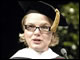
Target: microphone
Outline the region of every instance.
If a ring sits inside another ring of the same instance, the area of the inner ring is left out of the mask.
[[[69,59],[67,55],[67,53],[66,49],[62,48],[61,51],[62,55],[67,59]]]

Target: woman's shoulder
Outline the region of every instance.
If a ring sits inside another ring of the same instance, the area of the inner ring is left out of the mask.
[[[24,53],[29,49],[27,48],[23,48],[19,50],[14,54],[20,54]]]
[[[14,55],[9,58],[11,59],[15,57],[19,57],[24,55],[25,56],[26,51],[27,53],[28,48],[25,48],[18,50]]]

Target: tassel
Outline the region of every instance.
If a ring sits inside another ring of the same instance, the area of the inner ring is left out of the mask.
[[[58,9],[55,9],[56,15],[55,19],[51,27],[51,31],[54,32],[56,32],[57,28],[59,24],[60,18],[60,13]]]

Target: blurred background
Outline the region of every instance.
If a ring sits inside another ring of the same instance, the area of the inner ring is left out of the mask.
[[[62,40],[62,44],[61,45],[66,48],[68,53],[68,57],[71,59],[79,59],[79,2],[75,2],[71,1],[66,4],[60,6],[61,9],[60,10],[63,16],[65,16],[66,19],[69,26],[67,27],[59,27],[58,30],[59,35],[61,40]]]
[[[18,38],[19,33],[23,32],[21,29],[21,20],[23,16],[23,12],[19,5],[18,4],[17,0],[16,1],[8,0],[4,0],[0,1],[0,14],[1,20],[0,18],[1,29],[0,33],[1,31],[1,37],[0,42],[1,40],[0,47],[1,45],[0,58],[3,59],[9,59],[9,57],[10,57],[18,50],[24,47],[26,47],[21,43],[19,43],[19,36]],[[59,9],[62,15],[66,18],[68,24],[69,25],[64,27],[60,26],[58,28],[57,33],[58,33],[60,38],[60,42],[58,46],[52,47],[51,48],[57,53],[61,55],[60,49],[63,48],[65,48],[67,50],[68,56],[70,59],[79,59],[79,1],[77,0],[68,0],[70,1],[66,0],[62,1],[63,0],[58,1],[60,0],[49,0],[45,1],[45,0],[44,1],[53,5]]]

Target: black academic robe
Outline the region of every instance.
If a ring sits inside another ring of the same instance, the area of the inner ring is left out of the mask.
[[[15,57],[11,59],[31,59],[33,58],[29,58],[21,57]],[[53,59],[66,59],[63,57],[59,56],[55,58],[50,58]]]

